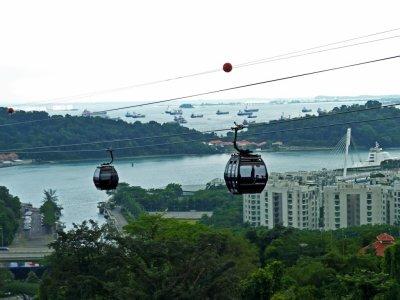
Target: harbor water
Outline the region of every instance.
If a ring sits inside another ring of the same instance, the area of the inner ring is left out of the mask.
[[[97,212],[97,202],[107,200],[107,193],[96,190],[92,181],[93,172],[99,161],[86,161],[82,162],[48,164],[44,165],[29,165],[4,168],[0,168],[0,185],[8,187],[12,194],[20,197],[21,201],[31,203],[35,206],[41,206],[44,189],[55,189],[59,198],[59,203],[64,207],[62,220],[70,227],[73,222],[78,223],[87,219],[103,221]],[[143,158],[116,161],[115,165],[120,175],[120,182],[126,182],[134,186],[141,186],[145,188],[165,187],[169,182],[185,185],[203,184],[215,178],[223,178],[223,171],[229,157],[227,153],[217,155],[193,156],[178,156]],[[296,151],[294,152],[268,152],[260,153],[267,164],[269,172],[303,171],[340,168],[344,162],[338,157],[332,156],[331,151]],[[400,149],[391,149],[390,153],[394,156],[400,156]],[[367,151],[360,151],[358,155],[365,159],[368,153]]]

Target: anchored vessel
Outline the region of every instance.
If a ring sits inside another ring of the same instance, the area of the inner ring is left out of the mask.
[[[90,112],[90,111],[86,109],[82,112],[82,116],[87,117],[94,117],[98,116],[107,118],[105,117],[107,117],[107,112],[103,111],[95,112]]]
[[[252,115],[252,112],[248,112],[240,110],[239,111],[237,114],[239,116],[248,116]]]
[[[191,114],[191,116],[189,117],[194,118],[203,118],[203,114]]]
[[[257,108],[247,108],[247,107],[243,110],[246,112],[257,112],[260,110]]]
[[[189,103],[186,103],[182,104],[178,107],[181,108],[191,108],[195,107],[191,104]]]
[[[225,115],[230,113],[227,111],[223,111],[217,110],[216,114],[219,115]]]
[[[303,107],[302,112],[304,113],[313,111],[311,110],[313,109],[309,109],[305,107]]]
[[[146,115],[134,112],[132,114],[128,112],[124,115],[127,117],[136,118],[144,118],[145,116]]]

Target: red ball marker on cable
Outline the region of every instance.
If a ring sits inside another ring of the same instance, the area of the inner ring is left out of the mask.
[[[233,67],[232,68],[232,64],[228,62],[224,64],[223,67],[223,71],[229,73],[227,72],[231,72]]]
[[[9,107],[7,110],[8,114],[13,114],[15,112],[13,108]]]

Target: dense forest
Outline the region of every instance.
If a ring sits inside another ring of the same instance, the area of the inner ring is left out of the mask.
[[[123,236],[109,225],[101,226],[92,221],[74,225],[70,231],[59,232],[57,240],[49,246],[55,251],[42,262],[48,269],[38,278],[32,273],[25,279],[13,279],[12,274],[5,270],[0,270],[0,295],[28,294],[43,299],[272,299],[397,299],[400,294],[400,243],[398,242],[386,249],[384,257],[377,256],[372,248],[361,252],[362,248],[374,242],[379,234],[387,233],[399,240],[400,236],[399,227],[387,225],[369,225],[329,231],[299,230],[280,226],[270,229],[264,227],[254,228],[242,223],[242,212],[241,197],[231,197],[224,187],[211,187],[187,196],[183,195],[181,186],[172,183],[163,189],[144,189],[123,184],[115,193],[111,193],[111,201],[124,206],[133,217],[125,228]],[[162,213],[164,209],[188,210],[192,209],[213,210],[213,217],[204,217],[196,223],[163,218]],[[161,210],[160,215],[149,216],[145,210]],[[56,194],[48,191],[47,199],[54,198]],[[168,201],[161,201],[161,196]]]
[[[52,145],[75,144],[97,141],[123,139],[134,139],[145,138],[145,139],[81,146],[62,148],[41,149],[35,151],[55,150],[102,149],[110,147],[116,148],[137,147],[133,149],[123,149],[116,152],[116,156],[145,155],[184,154],[202,154],[217,153],[216,149],[200,142],[193,142],[192,140],[204,141],[212,138],[214,134],[204,134],[173,123],[160,124],[156,122],[142,123],[138,121],[132,124],[121,120],[114,120],[97,117],[65,116],[56,115],[51,117],[45,112],[32,112],[18,111],[9,115],[6,108],[0,108],[0,125],[20,122],[40,120],[44,119],[45,121],[25,123],[12,126],[4,126],[0,133],[0,150],[28,148]],[[94,152],[80,152],[56,153],[52,152],[46,153],[28,153],[36,150],[27,150],[26,153],[20,153],[20,157],[47,160],[93,158],[103,157],[108,155],[102,151]],[[161,136],[180,135],[184,135],[165,138]],[[158,144],[172,143],[167,145]]]
[[[385,257],[376,256],[373,251],[361,252],[361,248],[375,241],[378,234],[387,232],[398,238],[398,227],[383,225],[371,225],[325,232],[279,227],[273,229],[259,228],[243,228],[239,231],[215,228],[201,224],[191,224],[161,217],[144,214],[125,227],[125,234],[121,235],[106,225],[102,227],[91,221],[76,226],[68,232],[60,232],[57,240],[50,245],[55,250],[44,262],[49,267],[40,280],[38,293],[39,299],[248,299],[377,299],[398,299],[400,291],[400,244],[396,243],[385,250]],[[7,292],[7,285],[3,285],[3,290]]]
[[[170,183],[165,188],[155,189],[146,189],[136,186],[130,186],[126,183],[121,183],[115,191],[111,193],[111,202],[121,206],[126,213],[134,218],[147,211],[157,211],[162,212],[167,211],[189,211],[193,210],[200,211],[214,211],[213,217],[208,217],[204,216],[201,221],[205,224],[220,227],[226,227],[241,226],[242,222],[242,197],[238,196],[234,196],[227,191],[225,186],[220,186],[210,187],[204,190],[195,191],[192,195],[183,195],[182,187],[178,184]]]
[[[340,115],[333,114],[357,110],[376,106],[381,107],[381,103],[377,101],[368,101],[365,105],[356,104],[337,107],[328,112],[320,112],[321,118],[317,116],[313,117],[309,116],[293,119],[289,122],[282,120],[271,121],[262,126],[257,125],[253,126],[250,125],[246,133],[244,133],[239,137],[255,141],[266,141],[270,142],[281,141],[286,145],[301,146],[323,146],[330,147],[336,145],[345,134],[348,127],[352,127],[352,137],[356,146],[368,148],[374,145],[377,140],[384,147],[400,147],[400,109],[393,107],[385,107],[368,111],[348,113]],[[385,118],[388,117],[399,117],[394,119],[346,125],[317,128],[323,126],[330,124],[359,121],[371,119]],[[279,130],[293,130],[288,132],[266,133]],[[312,129],[298,130],[294,130],[295,128],[313,127]]]
[[[6,187],[0,185],[0,231],[2,231],[2,236],[0,232],[0,238],[3,237],[3,241],[0,241],[2,244],[7,245],[11,243],[14,236],[18,228],[20,216],[21,214],[20,210],[21,208],[21,204],[19,198],[11,195]]]

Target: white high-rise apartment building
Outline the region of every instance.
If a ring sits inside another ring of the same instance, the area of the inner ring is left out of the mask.
[[[319,228],[319,215],[320,207],[317,187],[312,185],[302,185],[295,181],[287,180],[271,180],[261,194],[243,195],[243,220],[253,226],[265,226],[272,228],[279,224],[285,226],[303,229],[315,229]]]
[[[366,224],[378,224],[387,223],[390,214],[388,211],[390,201],[389,197],[388,189],[380,185],[359,184],[351,183],[338,183],[337,185],[324,187],[322,194],[324,209],[324,229],[333,229],[344,228],[352,226],[358,226]]]
[[[390,224],[395,225],[400,225],[400,183],[399,181],[395,181],[393,185],[392,198],[392,200],[389,207],[391,214],[390,220]]]
[[[323,229],[328,230],[368,224],[400,224],[400,173],[392,172],[381,173],[376,176],[371,176],[365,183],[345,182],[337,182],[323,173],[303,172],[294,172],[296,173],[273,174],[263,192],[259,194],[243,196],[243,221],[248,223],[252,226],[266,226],[270,229],[279,224],[300,229]]]

